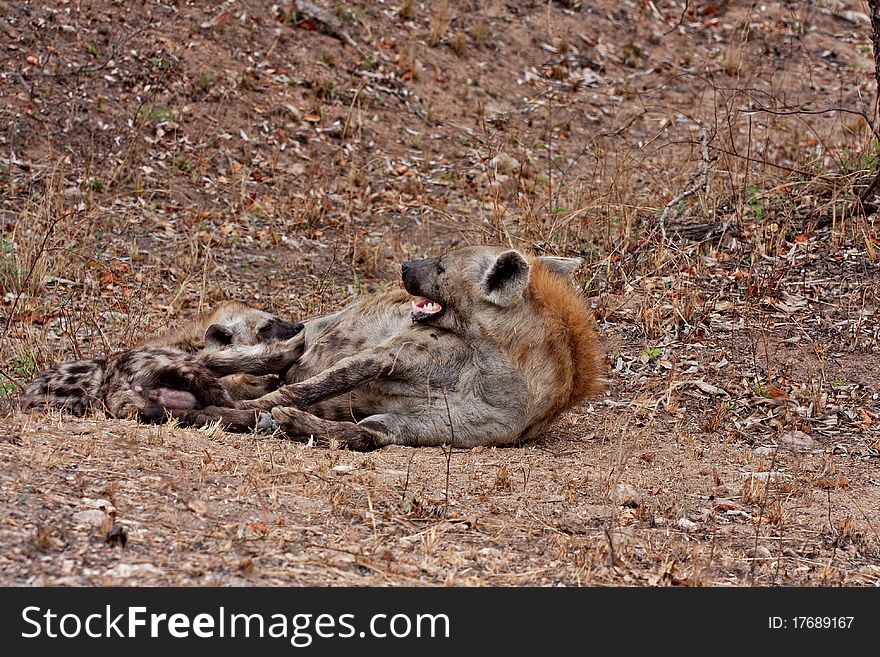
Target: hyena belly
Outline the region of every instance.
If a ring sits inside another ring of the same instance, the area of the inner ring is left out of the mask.
[[[298,361],[288,371],[286,383],[295,383],[305,380],[331,367],[341,360],[381,346],[394,336],[411,325],[409,296],[393,291],[358,301],[335,313],[306,322],[303,332],[303,351]],[[411,396],[405,388],[398,390],[383,380],[331,398],[309,407],[309,411],[323,418],[344,421],[358,421],[390,406],[409,406]],[[392,401],[399,396],[398,403]]]
[[[233,347],[225,354],[219,351],[194,355],[170,348],[144,347],[123,353],[108,362],[101,393],[107,412],[115,417],[135,418],[143,422],[160,423],[170,417],[185,425],[200,426],[212,422],[219,422],[226,429],[236,431],[273,430],[276,426],[270,415],[239,408],[223,386],[214,368],[204,359],[218,363],[221,367],[232,366],[236,358],[240,359],[242,367],[275,368],[275,351],[264,346],[256,349],[249,347]],[[265,351],[265,362],[258,358],[260,350]]]
[[[21,399],[21,405],[24,410],[33,410],[51,408],[63,410],[77,416],[82,416],[94,409],[102,409],[101,387],[107,361],[104,357],[57,365],[41,373],[29,383]]]
[[[184,410],[204,408],[209,406],[234,407],[234,403],[214,373],[196,357],[176,349],[152,347],[144,347],[119,354],[108,361],[100,392],[109,414],[121,418],[130,417],[149,422],[160,422],[165,419],[167,410]]]

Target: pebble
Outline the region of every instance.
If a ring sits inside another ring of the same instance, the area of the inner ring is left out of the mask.
[[[103,522],[105,518],[105,512],[99,509],[88,509],[73,514],[73,520],[78,523],[95,526],[100,526]]]
[[[636,507],[641,503],[641,495],[635,487],[629,484],[619,483],[609,492],[609,499],[615,504],[619,506]]]
[[[145,575],[163,575],[165,571],[149,563],[145,563],[131,564],[121,563],[108,570],[105,575],[115,577],[126,578],[134,576]]]
[[[753,558],[768,559],[772,558],[772,555],[768,548],[762,546],[758,546],[753,548],[748,551],[748,555]]]
[[[756,481],[765,482],[769,479],[772,483],[784,478],[784,474],[774,471],[770,472],[764,471],[762,472],[756,472],[746,473],[742,478],[744,481],[750,478]]]
[[[780,444],[796,450],[807,451],[813,449],[815,446],[815,440],[807,434],[799,430],[795,430],[784,434],[780,437],[779,442]]]

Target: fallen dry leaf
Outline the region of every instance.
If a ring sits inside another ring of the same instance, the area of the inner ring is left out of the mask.
[[[206,515],[208,508],[207,502],[203,500],[199,499],[195,499],[188,502],[187,507],[192,511],[198,515]]]

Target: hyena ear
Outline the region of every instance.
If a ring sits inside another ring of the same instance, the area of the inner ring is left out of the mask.
[[[564,277],[568,277],[582,265],[584,261],[583,258],[555,257],[556,256],[539,256],[539,261],[550,271]]]
[[[495,258],[481,280],[480,291],[486,300],[498,306],[505,307],[513,304],[522,299],[523,295],[529,284],[530,276],[530,267],[524,256],[516,251],[506,251]]]
[[[204,338],[205,346],[215,348],[229,346],[232,342],[232,334],[223,326],[215,323],[210,325],[206,330]]]

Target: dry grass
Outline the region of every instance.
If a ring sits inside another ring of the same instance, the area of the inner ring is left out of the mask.
[[[876,584],[880,503],[873,472],[880,445],[878,306],[880,230],[859,205],[858,192],[876,169],[880,150],[861,112],[872,113],[871,57],[861,36],[841,45],[836,22],[813,6],[729,7],[717,21],[687,16],[661,21],[651,10],[600,2],[589,34],[575,3],[489,3],[479,16],[445,3],[402,2],[391,17],[372,3],[351,3],[344,39],[276,22],[267,8],[245,3],[253,20],[213,23],[197,9],[172,21],[135,9],[97,44],[97,65],[60,31],[42,35],[20,14],[4,20],[17,49],[4,52],[3,83],[19,92],[4,108],[2,176],[0,282],[4,306],[0,368],[9,413],[0,423],[0,581],[7,584],[581,584],[693,585]],[[487,242],[586,258],[577,281],[593,299],[608,353],[608,394],[565,416],[540,443],[513,449],[452,452],[387,448],[371,455],[313,449],[270,438],[13,412],[11,402],[34,370],[60,360],[115,350],[224,298],[237,298],[297,318],[328,312],[352,295],[395,284],[400,261],[462,244]],[[96,514],[80,513],[109,505],[129,537],[125,548],[106,543]],[[204,25],[193,48],[173,47],[188,24]],[[608,498],[618,485],[636,498],[619,507]],[[85,35],[94,29],[77,9],[68,20]],[[43,77],[26,58],[33,53],[51,75]],[[57,66],[104,66],[72,75]],[[133,576],[120,575],[119,564],[142,564]]]

